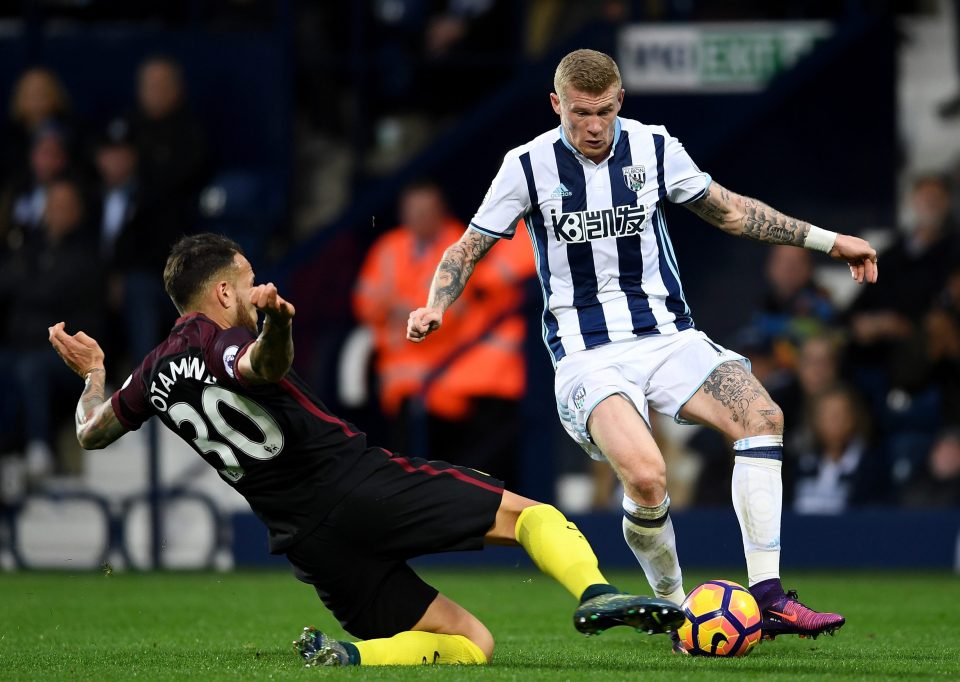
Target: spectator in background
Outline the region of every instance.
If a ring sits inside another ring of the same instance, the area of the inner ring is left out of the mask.
[[[136,207],[136,197],[138,189],[137,168],[138,155],[132,139],[129,122],[121,117],[110,121],[99,138],[95,154],[95,162],[99,175],[103,205],[99,233],[100,252],[107,262],[113,260],[118,239],[126,231],[130,218]],[[145,239],[149,236],[142,233],[141,238]]]
[[[121,316],[126,333],[126,350],[132,358],[143,357],[152,349],[160,332],[164,309],[172,312],[161,285],[164,256],[184,228],[175,209],[149,192],[149,188],[143,186],[138,173],[138,152],[134,142],[130,122],[124,118],[115,118],[106,127],[98,143],[95,161],[100,176],[102,207],[99,235],[100,253],[109,272],[107,299],[112,312]]]
[[[406,321],[410,308],[418,304],[433,278],[436,265],[445,249],[463,233],[465,226],[447,214],[441,190],[432,183],[417,183],[405,189],[400,200],[401,225],[380,237],[367,255],[356,286],[354,305],[356,317],[373,331],[382,409],[397,427],[397,441],[405,449],[418,434],[410,432],[409,423],[419,409],[426,409],[427,447],[431,457],[446,459],[514,481],[520,418],[518,402],[525,389],[525,370],[522,352],[525,324],[519,309],[523,298],[521,282],[535,272],[529,248],[523,243],[504,242],[477,269],[459,304],[444,321],[445,334],[437,336],[437,343],[420,346],[406,341]]]
[[[43,67],[34,67],[24,71],[13,87],[10,103],[10,119],[0,152],[2,156],[2,181],[7,182],[26,173],[28,168],[28,155],[38,132],[44,125],[55,124],[62,129],[69,130],[71,118],[69,97],[61,81],[55,73]]]
[[[901,505],[910,507],[955,508],[960,507],[960,430],[952,429],[942,434],[935,443],[923,468],[919,469],[903,489],[901,496]]]
[[[783,386],[771,391],[771,395],[784,412],[785,423],[790,425],[789,433],[785,440],[785,458],[795,458],[801,452],[812,447],[813,438],[809,417],[811,413],[811,404],[815,397],[838,382],[840,378],[840,338],[834,334],[822,333],[806,339],[800,347],[791,381]]]
[[[208,153],[205,133],[189,107],[180,65],[170,58],[158,56],[144,61],[138,72],[136,109],[130,117],[112,120],[98,147],[96,160],[102,183],[104,214],[100,228],[111,269],[110,299],[115,310],[123,309],[131,357],[140,357],[150,350],[163,334],[161,322],[167,304],[159,284],[165,256],[175,239],[192,229],[199,194],[208,172]]]
[[[208,170],[208,156],[206,136],[199,122],[189,108],[180,64],[167,57],[154,57],[143,63],[139,70],[137,88],[138,106],[132,121],[134,136],[139,157],[139,175],[142,188],[159,202],[178,212],[178,231],[190,221],[197,203],[197,199]]]
[[[0,299],[9,304],[3,327],[3,350],[0,356],[5,376],[12,378],[22,406],[27,471],[35,479],[51,471],[54,461],[57,420],[72,413],[72,407],[66,403],[58,412],[55,400],[61,386],[70,387],[75,379],[55,354],[50,353],[44,343],[51,320],[68,321],[71,327],[95,335],[101,332],[102,269],[94,246],[85,227],[87,212],[81,187],[73,181],[59,179],[48,186],[42,238],[27,242],[22,249],[8,255],[0,271]]]
[[[932,445],[934,435],[942,426],[942,402],[937,377],[932,374],[928,346],[923,327],[925,317],[947,281],[948,274],[960,258],[960,240],[952,214],[950,187],[945,177],[926,174],[915,181],[911,196],[912,218],[905,233],[882,255],[885,274],[876,287],[864,292],[854,301],[849,314],[850,342],[846,361],[852,378],[870,401],[896,482],[906,482]]]
[[[819,393],[810,404],[810,419],[814,440],[812,447],[801,455],[795,464],[793,491],[794,495],[793,506],[796,512],[806,514],[838,514],[852,507],[883,503],[887,500],[889,480],[883,459],[875,454],[869,446],[869,429],[866,412],[852,388],[836,385]]]
[[[751,325],[772,342],[775,363],[782,368],[791,369],[795,368],[798,349],[805,339],[820,332],[832,323],[835,317],[835,309],[827,292],[813,282],[813,268],[811,254],[808,250],[783,245],[772,247],[766,265],[766,295],[760,310],[755,314]]]
[[[943,288],[950,270],[960,255],[956,225],[951,212],[950,188],[946,178],[926,174],[915,181],[911,198],[913,220],[908,230],[883,254],[885,275],[875,288],[864,289],[851,307],[850,327],[856,360],[883,367],[894,365],[903,348],[917,333],[924,315]]]
[[[49,122],[40,126],[34,136],[29,155],[29,166],[0,188],[0,266],[7,272],[0,272],[0,279],[5,281],[13,276],[14,259],[10,256],[22,250],[26,241],[43,241],[43,219],[49,185],[65,174],[69,165],[69,155],[60,129],[55,123]],[[18,393],[13,389],[0,396],[0,452],[18,448],[19,444],[17,429],[20,401]],[[0,298],[0,320],[7,320],[14,302],[12,293],[5,292]],[[0,335],[0,348],[6,345],[6,339]],[[35,461],[44,460],[42,455],[34,456]]]
[[[36,131],[30,147],[28,168],[6,186],[0,199],[0,234],[3,238],[0,251],[15,251],[34,235],[41,235],[48,188],[50,184],[64,177],[70,168],[70,154],[64,131],[56,124],[51,122],[43,125]]]
[[[930,371],[940,389],[943,421],[946,426],[960,427],[960,262],[956,262],[948,276],[946,286],[933,305],[924,322],[926,334],[926,353],[931,366]]]

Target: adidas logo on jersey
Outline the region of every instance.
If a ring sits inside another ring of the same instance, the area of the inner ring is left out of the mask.
[[[555,188],[551,194],[551,197],[556,198],[564,198],[572,196],[572,192],[566,188],[564,184],[562,183]]]

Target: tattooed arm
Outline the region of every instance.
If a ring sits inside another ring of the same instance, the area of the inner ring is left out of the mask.
[[[734,236],[741,236],[768,243],[815,248],[808,240],[827,233],[809,223],[786,215],[758,200],[740,195],[712,181],[705,196],[685,206],[706,221]],[[828,244],[821,249],[833,258],[846,261],[850,266],[852,277],[859,282],[875,282],[877,278],[877,253],[864,239],[838,233],[832,245]]]
[[[97,342],[82,331],[72,336],[65,332],[64,323],[60,322],[49,329],[49,339],[51,344],[70,369],[82,377],[86,383],[77,406],[75,418],[77,438],[83,449],[99,449],[105,447],[116,440],[128,430],[119,422],[109,400],[105,398],[105,373],[103,365],[104,355]]]
[[[802,246],[811,227],[809,223],[784,215],[760,201],[734,193],[712,181],[704,197],[686,206],[692,211],[709,223],[735,236],[742,236],[769,243]]]
[[[84,388],[76,410],[76,434],[81,447],[88,450],[104,448],[126,433],[126,429],[118,420],[109,399],[105,399],[104,390],[105,371],[99,367],[87,374]]]
[[[497,239],[468,228],[459,240],[446,250],[437,269],[430,289],[426,306],[413,311],[408,320],[407,339],[418,343],[441,326],[443,313],[461,294],[478,261],[490,250]]]

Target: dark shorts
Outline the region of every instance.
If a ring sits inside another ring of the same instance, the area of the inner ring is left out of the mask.
[[[286,552],[297,579],[314,586],[322,601],[350,634],[362,639],[392,636],[415,625],[439,592],[424,582],[406,563],[411,558],[432,553],[482,549],[486,532],[493,526],[503,493],[503,482],[474,470],[438,461],[394,456],[349,494],[331,512],[324,522]]]

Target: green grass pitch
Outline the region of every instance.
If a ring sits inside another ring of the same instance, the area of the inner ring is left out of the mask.
[[[805,680],[960,679],[960,578],[947,573],[831,573],[791,574],[788,586],[798,587],[802,598],[815,607],[835,608],[847,614],[848,624],[836,636],[810,640],[785,638],[763,643],[744,659],[707,659],[673,656],[665,636],[650,637],[620,628],[586,639],[572,629],[573,599],[544,576],[522,569],[497,571],[463,570],[426,571],[427,580],[480,616],[499,641],[494,665],[484,668],[420,668],[304,669],[289,645],[305,623],[343,634],[310,589],[284,573],[263,572],[164,574],[23,573],[0,575],[0,680],[94,679],[98,680],[159,679],[357,679],[388,680],[430,679],[511,680]],[[644,582],[639,571],[611,573],[610,578],[623,588],[642,590]],[[744,578],[731,573],[687,575],[688,588],[709,577]]]

